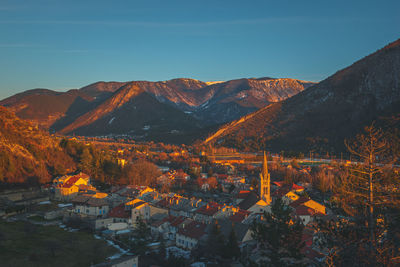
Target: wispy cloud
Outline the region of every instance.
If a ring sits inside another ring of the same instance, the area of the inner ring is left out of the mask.
[[[375,20],[372,18],[342,17],[316,17],[294,16],[288,17],[276,17],[262,18],[242,19],[228,20],[214,21],[182,22],[173,22],[151,21],[132,21],[120,20],[122,21],[114,20],[0,20],[0,24],[40,24],[47,25],[45,24],[74,25],[92,25],[115,26],[134,26],[157,27],[182,27],[199,26],[197,27],[212,26],[237,25],[252,25],[265,24],[284,23],[282,22],[290,23],[313,22],[328,22],[332,23],[341,22],[339,23],[348,22],[362,22],[368,20]]]
[[[66,49],[68,50],[63,50],[60,52],[69,53],[86,53],[90,52],[90,50],[78,49]]]
[[[45,47],[44,45],[32,44],[16,43],[0,43],[0,48],[34,48]]]
[[[98,20],[6,20],[0,21],[0,24],[44,24],[77,25],[93,25],[116,26],[135,26],[158,27],[184,27],[197,26],[201,27],[206,26],[213,26],[236,25],[244,25],[265,24],[281,22],[297,22],[306,19],[303,17],[276,17],[272,18],[240,19],[235,20],[215,21],[184,22],[165,22],[143,21],[120,21]]]
[[[14,5],[7,6],[3,5],[4,6],[0,6],[0,11],[11,11],[23,9],[27,8],[27,6],[19,5],[20,6]]]

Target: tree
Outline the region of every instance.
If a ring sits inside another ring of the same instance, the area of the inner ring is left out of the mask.
[[[89,148],[85,147],[82,151],[81,155],[80,156],[80,162],[79,166],[80,170],[90,173],[92,168],[92,164],[93,158],[92,154],[90,152]]]
[[[166,256],[166,248],[165,241],[162,235],[160,239],[159,253],[158,253],[162,261],[164,261],[164,260]]]
[[[206,250],[207,254],[217,256],[222,256],[224,251],[224,237],[222,233],[221,234],[220,225],[216,221],[213,225],[209,235],[208,236]]]
[[[135,225],[135,229],[134,233],[136,238],[134,240],[132,246],[132,250],[139,254],[140,255],[144,255],[148,249],[147,244],[148,246],[150,234],[150,229],[144,221],[141,216],[138,216]]]
[[[392,166],[384,168],[384,163],[391,163],[394,159],[391,155],[387,140],[383,132],[372,125],[365,128],[364,132],[358,135],[353,142],[345,141],[348,150],[355,157],[357,162],[350,167],[346,167],[339,177],[334,191],[338,206],[342,207],[345,216],[338,217],[336,220],[320,221],[318,226],[321,237],[322,245],[330,250],[327,264],[346,266],[361,266],[390,265],[396,254],[399,255],[400,242],[392,231],[398,231],[398,227],[392,227],[397,224],[396,219],[399,215],[397,186],[389,181],[397,181]]]
[[[315,172],[314,172],[312,176],[312,180],[313,186],[319,189],[323,195],[324,198],[326,193],[333,190],[335,183],[335,178],[334,174],[330,171],[323,168],[317,168],[319,169]]]
[[[303,256],[300,251],[304,244],[302,241],[303,224],[299,221],[291,222],[290,210],[279,198],[271,205],[271,213],[264,212],[264,220],[260,222],[254,222],[251,227],[253,237],[257,242],[264,256],[268,257],[270,265],[275,266],[280,266],[289,264],[290,261],[298,266],[303,258]]]
[[[233,226],[232,227],[231,232],[230,232],[226,246],[226,253],[225,253],[227,258],[239,258],[240,256],[240,249],[238,245],[237,239]]]
[[[375,226],[374,207],[384,201],[383,188],[379,185],[380,179],[379,174],[381,171],[380,163],[384,160],[388,147],[382,131],[380,129],[376,129],[373,124],[364,128],[364,134],[359,134],[354,142],[350,143],[346,139],[345,144],[350,153],[356,157],[361,162],[356,167],[350,169],[350,177],[342,186],[341,191],[345,194],[350,195],[359,204],[363,205],[364,202],[368,208],[369,214],[368,226],[369,230],[371,247],[372,248],[375,241],[374,224]]]
[[[147,239],[150,235],[150,229],[143,219],[142,216],[138,216],[135,225],[136,229],[135,230],[136,236],[141,239]]]
[[[157,177],[161,175],[161,173],[157,166],[154,164],[145,160],[139,159],[141,160],[137,160],[131,164],[127,165],[123,170],[123,172],[122,176],[126,178],[126,179],[130,184],[137,185],[149,185],[153,184],[156,180]]]

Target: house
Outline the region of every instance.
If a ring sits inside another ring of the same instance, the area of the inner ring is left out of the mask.
[[[251,212],[249,211],[239,209],[238,211],[229,217],[229,220],[233,223],[241,223],[249,216]]]
[[[239,210],[239,208],[232,206],[228,205],[224,205],[223,207],[219,209],[219,211],[215,214],[214,218],[218,220],[222,219],[225,219],[238,212]]]
[[[249,191],[251,192],[247,194],[246,198],[241,201],[238,206],[241,210],[245,210],[250,212],[251,213],[263,213],[264,211],[269,212],[270,210],[270,205],[264,200],[259,198],[257,194],[253,191]]]
[[[171,216],[167,216],[169,217],[164,217],[163,219],[156,221],[151,224],[151,230],[153,237],[157,237],[161,236],[165,239],[167,240],[171,240],[175,241],[176,239],[176,232],[177,234],[179,228],[187,219],[181,216],[179,217]]]
[[[317,215],[324,215],[313,209],[302,204],[302,205],[297,206],[294,211],[294,215],[298,218],[299,218],[301,222],[305,225],[306,225],[314,220],[312,219]]]
[[[162,206],[167,209],[169,210],[169,214],[173,216],[179,217],[180,216],[188,217],[192,217],[194,213],[194,210],[199,207],[201,203],[201,199],[196,199],[194,198],[190,199],[176,195],[173,197],[168,197],[164,199],[157,203],[157,206]]]
[[[184,249],[191,250],[196,247],[199,242],[205,238],[206,234],[205,230],[207,225],[200,222],[194,221],[190,221],[187,225],[183,224],[181,228],[180,227],[176,235],[176,246]]]
[[[89,176],[83,173],[81,173],[71,176],[65,176],[58,178],[55,179],[54,183],[56,184],[55,189],[55,197],[56,199],[66,201],[71,199],[77,195],[79,191],[79,186],[82,185],[88,185],[89,183]]]
[[[295,188],[294,190],[292,186],[284,185],[283,185],[275,191],[272,195],[274,199],[281,199],[285,205],[288,205],[294,201],[295,201],[300,198],[299,197],[296,193],[295,194],[296,190]]]
[[[253,191],[250,191],[245,197],[242,201],[240,201],[239,205],[238,205],[240,209],[245,210],[247,210],[254,206],[259,200],[259,198],[257,194]]]
[[[324,215],[326,214],[326,210],[325,206],[307,197],[300,197],[300,198],[293,202],[289,205],[292,209],[296,209],[298,206],[303,205],[313,210],[316,214],[319,213]]]
[[[214,202],[211,202],[206,205],[199,208],[195,211],[194,220],[204,223],[208,224],[212,222],[216,217],[217,214],[222,207],[223,206],[219,204]]]
[[[132,224],[135,224],[140,216],[142,219],[146,219],[150,217],[149,214],[149,209],[146,209],[147,206],[148,208],[148,203],[142,200],[138,199],[135,199],[125,204],[131,211],[131,220]]]
[[[80,195],[76,197],[72,200],[72,201],[74,205],[74,213],[85,217],[88,216],[92,216],[100,218],[102,217],[106,217],[107,214],[109,210],[109,205],[107,201],[103,198],[99,198],[93,197],[90,195]]]
[[[256,213],[271,212],[271,207],[265,200],[261,199],[260,199],[255,204],[246,210],[252,213]]]
[[[119,222],[131,223],[131,212],[130,210],[126,208],[124,204],[120,204],[109,211],[111,212],[108,213],[108,217],[113,219],[113,221],[114,223]]]
[[[236,200],[236,204],[238,204],[248,197],[251,191],[247,190],[241,190],[237,193]]]
[[[131,217],[132,223],[135,223],[138,219],[140,217],[145,220],[149,220],[150,218],[159,214],[167,216],[168,214],[168,210],[163,208],[157,207],[139,199],[135,199],[125,204],[131,211]]]

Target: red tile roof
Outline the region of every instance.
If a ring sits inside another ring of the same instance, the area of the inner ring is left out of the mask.
[[[198,209],[196,212],[197,213],[209,216],[212,216],[218,212],[219,208],[217,207],[211,207],[207,205],[205,206],[204,206]]]
[[[107,206],[108,204],[104,199],[92,198],[90,198],[87,203],[88,206],[96,207]]]
[[[186,226],[181,228],[178,230],[178,234],[186,236],[190,238],[197,239],[197,240],[201,238],[204,234],[205,236],[205,231],[206,225],[202,223],[194,221],[193,221],[187,225]]]
[[[301,215],[303,216],[307,215],[311,216],[320,215],[318,216],[323,216],[324,214],[317,211],[304,205],[299,205],[301,206],[296,207],[295,211],[296,215],[301,216]]]
[[[73,186],[80,178],[84,179],[88,179],[89,177],[88,175],[83,173],[78,173],[80,174],[77,174],[73,176],[69,179],[67,179],[69,180],[60,187],[66,188],[69,188]]]
[[[167,208],[171,205],[170,204],[171,197],[167,197],[165,198],[164,198],[157,202],[157,205],[163,208]]]
[[[301,206],[296,207],[295,211],[296,215],[301,216],[307,216],[305,215],[313,216],[316,212],[312,209],[306,206],[303,205],[299,205]]]
[[[233,222],[241,222],[245,219],[247,218],[250,213],[249,211],[243,210],[239,210],[238,212],[228,218]]]
[[[273,193],[272,196],[276,197],[281,198],[291,191],[290,187],[286,185],[281,187]]]
[[[164,219],[164,221],[169,222],[171,226],[177,227],[178,226],[185,221],[185,218],[181,216],[177,217],[173,216],[169,216]]]
[[[279,181],[275,181],[272,183],[279,187],[280,187],[285,183],[283,181],[277,182]]]
[[[248,190],[243,190],[239,191],[239,192],[236,198],[239,199],[245,199],[250,193],[250,191]]]
[[[126,210],[125,209],[125,205],[123,204],[120,205],[115,207],[108,213],[108,217],[119,218],[129,218],[130,216],[130,212]]]
[[[293,190],[304,190],[304,187],[296,184],[294,183],[293,182],[292,189]]]
[[[68,180],[67,182],[62,185],[62,188],[69,188],[73,186],[81,177],[76,175],[77,176],[73,176],[69,179]]]
[[[290,204],[288,205],[291,207],[295,209],[299,206],[306,202],[310,200],[310,198],[302,196],[303,197],[301,197]]]

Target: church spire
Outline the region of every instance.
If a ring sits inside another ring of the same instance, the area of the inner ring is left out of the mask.
[[[270,175],[268,171],[268,164],[266,154],[264,150],[263,164],[262,168],[262,172],[260,174],[260,197],[268,204],[272,203],[271,202],[270,191]]]

